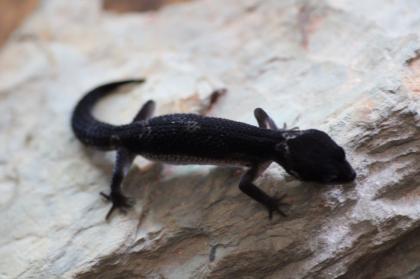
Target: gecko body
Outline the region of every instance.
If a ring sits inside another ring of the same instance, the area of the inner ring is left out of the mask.
[[[104,150],[116,150],[117,154],[111,184],[111,191],[109,195],[100,193],[112,202],[112,206],[106,218],[117,208],[123,211],[132,204],[130,200],[123,194],[121,184],[135,157],[139,155],[151,160],[174,164],[203,164],[240,166],[248,168],[239,183],[240,190],[267,208],[271,219],[273,211],[285,215],[280,209],[282,203],[280,198],[271,197],[252,183],[272,162],[278,163],[291,175],[301,180],[323,183],[345,183],[355,179],[356,174],[346,158],[343,148],[338,145],[324,132],[318,130],[280,129],[262,108],[257,108],[254,112],[258,126],[221,118],[209,117],[193,114],[171,114],[153,117],[155,103],[150,100],[144,104],[131,123],[123,125],[111,125],[98,120],[92,114],[92,109],[100,99],[126,84],[144,83],[144,80],[125,80],[99,86],[87,93],[76,106],[71,120],[74,133],[82,143]]]

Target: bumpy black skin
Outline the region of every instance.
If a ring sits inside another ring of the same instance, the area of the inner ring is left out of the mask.
[[[130,124],[116,126],[100,122],[92,116],[91,111],[96,102],[122,85],[133,83],[141,83],[145,80],[125,80],[100,86],[87,93],[78,103],[72,116],[72,128],[78,139],[85,144],[106,150],[117,150],[117,158],[112,181],[110,195],[101,194],[114,203],[107,217],[107,219],[115,207],[123,210],[130,205],[129,200],[122,194],[121,183],[135,156],[141,155],[149,159],[176,164],[205,164],[245,166],[249,168],[242,178],[239,187],[246,194],[267,207],[271,219],[273,211],[285,215],[279,208],[280,200],[269,196],[252,183],[273,161],[278,163],[290,174],[301,180],[325,183],[345,183],[355,179],[356,174],[346,159],[344,150],[339,146],[325,133],[318,130],[278,129],[272,119],[261,109],[257,108],[254,113],[260,127],[225,119],[209,117],[192,114],[170,114],[151,118],[154,110],[154,101],[148,101],[142,108]]]

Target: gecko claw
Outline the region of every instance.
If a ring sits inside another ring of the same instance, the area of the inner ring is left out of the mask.
[[[127,214],[127,209],[131,208],[134,204],[134,200],[129,198],[128,198],[122,194],[117,192],[112,193],[112,191],[110,195],[100,192],[100,195],[104,197],[107,201],[112,202],[112,206],[110,210],[108,212],[105,218],[107,220],[109,220],[109,218],[115,209],[119,209],[123,214]]]
[[[298,131],[300,130],[299,127],[295,126],[289,129],[288,130],[288,126],[286,122],[283,123],[283,128],[279,130],[285,130]]]
[[[107,201],[111,201],[110,195],[106,194],[102,192],[100,192],[100,195],[106,199]]]
[[[291,204],[287,203],[281,201],[288,195],[286,194],[285,194],[278,198],[271,197],[266,206],[269,214],[269,219],[272,220],[273,214],[273,212],[277,212],[278,213],[284,217],[287,217],[287,214],[282,211],[279,207],[282,206],[288,206]]]

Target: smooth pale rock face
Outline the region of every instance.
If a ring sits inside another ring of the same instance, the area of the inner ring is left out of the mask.
[[[41,6],[0,52],[0,215],[0,278],[405,278],[420,278],[420,78],[420,4],[416,1],[277,1],[244,1],[202,0],[171,6],[153,13],[117,15],[102,12],[99,1],[75,1],[51,0],[42,2]],[[277,216],[270,222],[264,208],[241,193],[238,188],[240,173],[233,169],[199,166],[165,166],[138,160],[125,181],[125,191],[136,200],[136,207],[128,215],[115,214],[109,223],[103,219],[110,206],[101,199],[98,192],[108,192],[114,154],[106,154],[83,147],[72,134],[69,121],[73,106],[85,91],[101,83],[131,77],[148,77],[148,83],[103,100],[95,112],[101,119],[114,123],[129,122],[144,101],[150,98],[157,100],[157,113],[180,112],[201,112],[255,124],[252,111],[256,107],[264,107],[280,124],[325,130],[345,149],[359,176],[354,183],[339,185],[320,185],[300,182],[286,175],[281,168],[273,164],[255,183],[272,195],[288,194],[288,218]],[[211,105],[211,92],[226,87],[228,92]]]

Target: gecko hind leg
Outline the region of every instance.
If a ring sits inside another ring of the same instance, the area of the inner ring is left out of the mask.
[[[155,102],[152,100],[148,100],[141,108],[134,118],[132,122],[138,122],[136,121],[146,120],[152,117],[154,113],[155,109]]]
[[[127,209],[134,205],[134,200],[127,197],[122,193],[121,185],[124,178],[127,174],[137,154],[130,153],[127,149],[123,148],[118,148],[116,154],[116,158],[114,167],[113,172],[111,184],[111,192],[109,195],[102,192],[99,194],[112,203],[112,207],[108,212],[105,218],[107,221],[115,209],[119,209],[121,212],[126,213]],[[136,122],[146,120],[152,116],[154,112],[155,108],[155,101],[149,100],[144,104],[134,118],[132,122]]]
[[[112,207],[108,212],[105,219],[108,220],[112,213],[117,208],[124,213],[126,212],[128,208],[132,207],[134,204],[133,200],[125,196],[122,192],[121,186],[122,182],[133,162],[135,155],[123,148],[118,148],[116,155],[116,159],[113,172],[111,184],[111,193],[108,195],[102,192],[100,194],[112,203]]]

